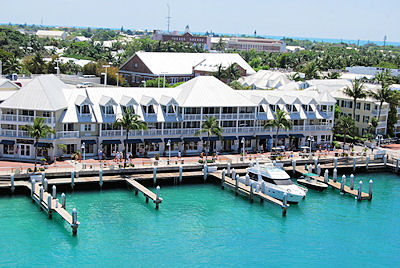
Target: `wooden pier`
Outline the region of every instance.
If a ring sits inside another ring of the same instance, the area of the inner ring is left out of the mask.
[[[249,198],[252,203],[255,197],[260,198],[260,202],[263,202],[264,200],[277,205],[282,208],[282,216],[286,216],[287,209],[289,206],[289,204],[282,202],[282,201],[265,194],[260,191],[256,191],[251,187],[230,178],[227,174],[223,174],[223,171],[219,171],[209,174],[221,180],[221,188],[227,187],[234,191],[235,191],[236,195],[241,194]],[[243,173],[243,170],[237,170],[236,174]]]
[[[316,176],[312,178],[315,179],[321,182],[325,182],[326,183],[333,188],[336,189],[340,190],[343,193],[345,193],[355,197],[358,197],[358,191],[353,189],[353,190],[349,187],[345,185],[344,186],[342,191],[341,183],[340,182],[336,182],[329,178],[327,182],[324,181],[324,177],[320,176]],[[308,172],[305,168],[305,166],[296,166],[296,172],[297,172],[301,174],[308,173]],[[360,200],[371,200],[372,198],[372,196],[366,193],[362,192],[361,191],[361,196]]]
[[[156,209],[159,209],[159,205],[162,201],[163,199],[159,196],[159,192],[160,188],[161,187],[157,186],[157,194],[154,193],[135,180],[130,178],[126,178],[125,181],[126,181],[128,185],[132,186],[135,190],[135,195],[137,195],[139,191],[146,197],[146,202],[147,204],[150,198],[156,206]]]

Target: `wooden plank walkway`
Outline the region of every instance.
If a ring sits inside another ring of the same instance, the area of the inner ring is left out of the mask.
[[[149,199],[150,198],[156,205],[156,209],[160,208],[159,207],[160,202],[161,203],[163,199],[135,180],[130,178],[126,178],[125,180],[127,183],[128,184],[134,188],[135,188],[135,195],[137,195],[139,190],[146,198],[146,203],[148,203]],[[159,191],[159,185],[157,188],[157,191]]]
[[[40,200],[40,189],[39,182],[38,182],[36,183],[35,184],[34,189],[32,197],[33,201],[37,203],[40,207],[48,213],[50,219],[52,217],[52,213],[55,212],[58,214],[71,226],[73,234],[76,234],[80,223],[79,221],[74,222],[72,215],[68,213],[62,205],[62,204],[57,201],[58,200],[52,197],[50,204],[48,203],[49,195],[50,195],[48,192],[44,191],[43,192],[42,200]],[[25,182],[24,181],[24,186],[26,186],[31,192],[32,188],[31,183]]]
[[[239,182],[238,185],[238,189],[236,189],[236,181],[229,177],[226,174],[222,186],[226,186],[236,192],[237,195],[239,192],[244,195],[250,198],[250,201],[253,202],[253,197],[258,197],[262,203],[264,200],[274,204],[279,205],[282,209],[282,215],[285,216],[288,208],[290,204],[284,204],[282,201],[270,196],[265,194],[260,191],[256,192],[255,191],[251,191],[251,187]],[[222,171],[219,171],[209,174],[217,178],[222,181]],[[237,170],[237,174],[241,172],[242,170]]]
[[[343,191],[343,193],[346,193],[353,196],[358,197],[358,191],[356,190],[351,190],[350,187],[349,187],[345,185]],[[328,180],[327,184],[333,188],[340,190],[341,190],[341,183],[339,182],[335,182],[331,179],[328,179]],[[308,172],[305,168],[305,166],[296,166],[296,171],[301,174],[308,173]],[[369,194],[362,192],[361,195],[361,200],[371,200],[372,198]],[[324,182],[324,177],[320,176],[315,176],[317,177],[312,177],[321,182]]]

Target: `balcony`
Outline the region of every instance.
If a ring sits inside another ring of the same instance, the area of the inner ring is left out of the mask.
[[[122,136],[122,131],[120,130],[101,130],[101,136],[105,137],[109,137]]]
[[[57,138],[78,138],[79,136],[79,131],[59,131],[61,132],[57,132],[56,135]]]
[[[387,122],[385,121],[383,122],[379,122],[377,128],[386,128],[387,126]]]
[[[385,116],[388,115],[388,109],[382,109],[381,112],[381,116]],[[378,116],[379,110],[380,109],[373,109],[371,112],[372,115],[377,116]]]
[[[2,129],[0,130],[1,136],[16,137],[17,137],[18,132],[16,131],[18,130],[10,130],[6,129]]]
[[[201,115],[199,114],[185,114],[183,117],[184,120],[199,120],[201,119]]]
[[[1,114],[1,117],[0,117],[2,121],[16,122],[25,123],[31,123],[34,121],[35,117],[33,116],[19,115],[5,114]],[[52,124],[54,123],[54,119],[50,117],[41,117],[44,118],[46,124]]]

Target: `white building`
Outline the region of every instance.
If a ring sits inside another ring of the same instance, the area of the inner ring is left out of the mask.
[[[65,31],[61,31],[45,30],[38,30],[36,33],[37,36],[41,38],[46,38],[61,39],[63,40],[67,38],[67,34]]]
[[[306,138],[313,135],[317,145],[331,142],[335,100],[328,93],[320,94],[316,92],[284,92],[260,90],[244,91],[234,90],[215,78],[206,76],[197,77],[175,88],[73,88],[63,83],[53,75],[46,75],[35,78],[0,105],[0,156],[4,158],[32,159],[34,155],[34,140],[22,129],[22,125],[31,124],[36,117],[43,117],[48,125],[55,129],[57,133],[40,140],[38,158],[45,156],[51,158],[61,154],[57,144],[67,144],[67,156],[85,145],[85,152],[88,157],[95,156],[100,148],[108,156],[114,151],[123,149],[125,130],[114,126],[115,119],[122,115],[127,108],[133,109],[148,125],[148,130],[130,131],[127,150],[134,155],[151,156],[168,152],[167,141],[171,140],[171,150],[174,155],[180,150],[184,155],[199,154],[203,149],[203,142],[207,140],[206,135],[195,136],[206,116],[215,116],[223,128],[223,141],[218,140],[215,136],[210,138],[211,150],[222,152],[239,152],[242,145],[249,151],[267,150],[271,148],[273,138],[276,129],[263,127],[265,123],[274,118],[274,110],[286,110],[295,126],[290,130],[282,130],[279,134],[279,144],[283,144],[290,148],[297,148],[307,143]]]
[[[279,71],[260,70],[256,73],[246,77],[242,77],[237,81],[244,86],[248,86],[254,89],[271,89],[294,90],[298,90],[303,88],[303,83],[299,82],[295,82],[289,79],[288,76],[294,74],[293,72],[284,73]]]

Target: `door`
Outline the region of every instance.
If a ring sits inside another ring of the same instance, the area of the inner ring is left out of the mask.
[[[21,158],[30,158],[31,156],[31,145],[25,144],[21,144],[20,147],[20,154]]]

